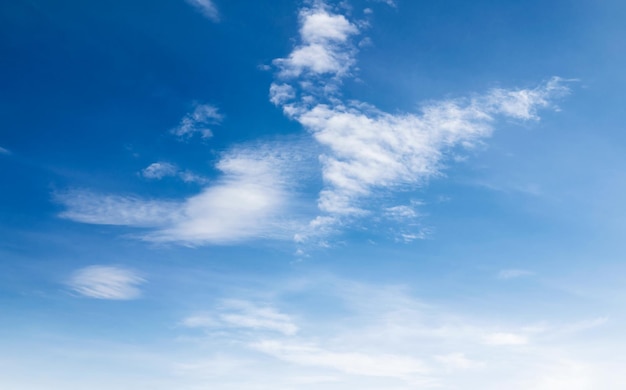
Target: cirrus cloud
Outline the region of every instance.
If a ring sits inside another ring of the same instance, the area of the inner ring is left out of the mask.
[[[135,272],[127,268],[112,266],[93,265],[75,271],[68,283],[69,287],[76,292],[82,295],[90,298],[110,300],[129,300],[137,298],[141,295],[140,285],[147,281],[141,277]]]

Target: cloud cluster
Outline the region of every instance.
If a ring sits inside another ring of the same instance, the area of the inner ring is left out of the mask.
[[[143,199],[135,196],[99,195],[83,191],[69,192],[57,197],[67,208],[60,216],[82,222],[147,227],[153,229],[142,238],[156,241],[188,244],[225,243],[257,238],[293,238],[300,244],[336,232],[367,216],[407,225],[398,232],[397,240],[407,242],[428,236],[428,230],[419,225],[414,207],[372,201],[424,185],[432,178],[440,175],[445,164],[458,148],[471,148],[491,135],[498,120],[539,120],[539,110],[552,107],[552,101],[568,91],[562,79],[554,78],[534,88],[520,89],[496,89],[462,98],[433,101],[410,113],[389,113],[363,102],[341,98],[341,87],[344,80],[354,75],[358,46],[355,41],[366,25],[354,21],[323,1],[314,1],[299,11],[299,40],[289,55],[273,60],[277,75],[269,90],[269,100],[281,108],[287,117],[300,123],[314,141],[305,154],[315,150],[320,165],[284,151],[290,149],[302,151],[293,141],[278,143],[258,143],[257,149],[235,148],[224,156],[215,167],[223,174],[199,193],[186,199],[171,201]],[[300,169],[304,160],[312,167],[321,169],[322,189],[317,188],[317,210],[303,217],[292,205],[297,202],[289,172]],[[171,132],[184,140],[198,134],[203,138],[212,137],[211,126],[221,123],[223,116],[215,106],[198,103]],[[153,180],[175,175],[185,181],[208,184],[203,178],[167,162],[155,162],[142,171],[143,177]],[[197,0],[192,3],[210,11],[215,6],[210,1]]]
[[[321,2],[316,7],[302,9],[299,16],[300,20],[300,31],[301,45],[297,46],[287,57],[274,60],[274,65],[280,68],[280,77],[298,77],[303,76],[307,77],[324,74],[341,76],[346,74],[355,62],[353,50],[347,39],[358,32],[357,27],[348,21],[345,16],[337,14],[331,14]]]
[[[146,282],[145,280],[132,270],[120,267],[93,265],[77,270],[72,276],[68,282],[69,287],[76,292],[82,295],[90,298],[112,300],[128,300],[137,298],[142,294],[138,286]]]
[[[196,134],[200,134],[201,138],[205,139],[213,137],[213,133],[209,126],[218,124],[223,120],[223,116],[215,106],[207,104],[196,104],[192,112],[185,115],[177,127],[173,128],[171,132],[182,139],[186,139],[191,137]]]
[[[510,118],[518,120],[538,120],[538,109],[550,107],[552,99],[568,92],[561,79],[555,78],[533,89],[494,89],[484,94],[461,99],[449,99],[427,104],[417,113],[390,114],[360,101],[342,101],[338,89],[342,80],[351,74],[357,51],[353,38],[360,33],[357,25],[347,20],[345,16],[332,12],[331,7],[318,2],[300,12],[300,42],[287,57],[273,61],[278,70],[277,79],[270,88],[270,101],[281,107],[287,116],[301,123],[325,150],[320,156],[324,186],[318,197],[319,211],[336,221],[345,216],[366,215],[372,211],[369,199],[373,194],[423,184],[429,179],[440,174],[444,161],[455,148],[469,148],[492,134],[494,124],[498,118]]]

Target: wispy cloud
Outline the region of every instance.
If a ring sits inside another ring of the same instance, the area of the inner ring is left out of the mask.
[[[265,238],[289,238],[297,228],[299,217],[293,194],[298,184],[293,179],[296,174],[302,175],[304,171],[295,163],[303,157],[293,142],[288,148],[275,144],[236,148],[224,154],[215,167],[223,174],[198,194],[183,200],[150,200],[134,196],[104,195],[86,191],[70,191],[56,195],[56,199],[67,208],[59,216],[84,223],[118,225],[150,228],[150,232],[140,235],[146,240],[161,242],[174,242],[193,245],[237,242],[244,239]]]
[[[171,224],[180,219],[180,203],[173,201],[150,200],[130,195],[107,195],[85,190],[72,190],[55,194],[55,200],[67,208],[59,214],[60,217],[83,223],[139,227],[157,227]]]
[[[237,299],[235,306],[223,305],[202,315],[188,317],[183,321],[187,326],[208,329],[205,340],[218,350],[220,344],[243,347],[237,352],[241,362],[245,360],[248,370],[255,371],[250,367],[282,367],[299,376],[319,375],[333,378],[338,387],[321,387],[332,389],[345,388],[348,384],[367,383],[364,388],[500,388],[504,384],[511,389],[528,389],[528,377],[543,381],[549,376],[543,371],[560,372],[563,359],[583,367],[590,367],[584,354],[574,354],[569,348],[585,329],[603,325],[607,320],[601,317],[568,325],[550,325],[549,321],[541,320],[542,326],[505,321],[497,316],[481,315],[477,317],[462,315],[444,307],[417,299],[406,287],[362,284],[347,280],[307,278],[306,283],[289,282],[279,283],[262,291],[249,291],[250,296],[271,296],[272,300],[259,305],[244,299]],[[305,298],[312,294],[318,298],[321,290],[329,300],[323,312],[301,307],[284,310],[285,302],[290,302],[293,296]],[[273,362],[260,357],[258,352],[277,360]],[[234,318],[224,317],[224,313],[237,313]],[[281,330],[286,323],[295,331]],[[295,309],[300,315],[291,314]]]
[[[224,117],[215,106],[207,104],[196,104],[192,112],[185,115],[177,127],[173,128],[171,132],[179,137],[183,139],[189,138],[196,134],[200,134],[201,138],[205,139],[213,137],[213,133],[210,126],[220,124]]]
[[[67,208],[60,216],[82,222],[148,227],[152,229],[142,238],[153,241],[185,243],[191,245],[234,242],[254,238],[294,238],[300,245],[317,240],[323,243],[326,236],[358,223],[358,219],[375,218],[405,226],[397,231],[396,240],[406,242],[427,237],[430,230],[420,225],[414,205],[399,205],[392,195],[424,185],[432,178],[441,176],[445,164],[459,148],[472,148],[491,135],[498,119],[539,120],[538,110],[552,107],[552,100],[569,91],[560,78],[553,78],[531,89],[496,89],[462,98],[428,102],[416,113],[389,113],[363,102],[343,99],[341,93],[342,81],[354,74],[358,50],[355,42],[365,25],[351,21],[336,8],[317,0],[299,12],[299,40],[287,57],[274,60],[276,75],[269,92],[270,101],[281,108],[288,117],[300,123],[317,143],[307,147],[319,156],[319,164],[311,165],[321,169],[322,185],[317,197],[317,211],[309,206],[307,215],[293,216],[294,186],[287,178],[299,162],[291,156],[285,160],[283,150],[272,151],[237,148],[225,154],[216,167],[223,175],[196,195],[177,201],[141,199],[133,196],[99,195],[83,191],[69,192],[58,197]],[[197,104],[171,132],[184,140],[197,134],[204,138],[212,136],[211,126],[219,124],[224,117],[214,105]],[[185,181],[206,184],[198,175],[165,162],[156,162],[142,171],[143,176],[152,180],[175,175]],[[299,147],[292,142],[286,149]]]
[[[281,333],[285,335],[293,335],[297,333],[298,329],[289,315],[280,312],[271,306],[240,300],[224,300],[217,309],[209,313],[202,313],[190,316],[184,319],[182,323],[186,326],[192,328],[217,328],[253,329],[259,331],[267,330]]]
[[[424,184],[430,179],[441,174],[443,163],[456,148],[471,148],[492,134],[497,119],[538,120],[538,109],[551,107],[551,100],[568,92],[561,79],[554,78],[532,89],[493,89],[482,95],[431,102],[423,106],[418,113],[389,114],[363,102],[342,100],[340,92],[341,80],[351,75],[356,61],[357,48],[353,39],[360,33],[359,27],[324,3],[316,2],[314,6],[300,11],[300,42],[286,58],[275,59],[274,64],[278,70],[275,83],[270,87],[270,100],[282,108],[287,116],[301,123],[325,149],[320,156],[324,186],[318,197],[318,209],[338,222],[343,218],[367,215],[373,211],[369,203],[371,195]]]
[[[149,179],[161,179],[164,177],[175,176],[178,170],[176,166],[170,163],[164,162],[156,162],[149,165],[149,166],[142,170],[142,176]]]
[[[76,292],[84,296],[97,299],[118,300],[128,300],[138,298],[141,294],[139,286],[146,281],[134,271],[121,267],[94,265],[77,270],[72,276],[68,282],[69,287]]]
[[[12,154],[11,153],[8,149],[1,147],[0,148],[0,154],[8,155]]]
[[[187,183],[193,183],[204,184],[208,182],[208,179],[202,176],[187,170],[181,170],[174,164],[166,162],[155,162],[142,170],[141,175],[147,179],[159,180],[168,177],[177,177]]]
[[[205,16],[205,17],[214,22],[218,22],[220,19],[220,15],[217,7],[212,0],[186,0],[186,2],[194,7]]]

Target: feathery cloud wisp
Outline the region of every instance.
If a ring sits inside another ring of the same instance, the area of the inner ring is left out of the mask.
[[[68,282],[70,288],[81,295],[92,298],[114,300],[128,300],[137,298],[141,295],[141,291],[138,286],[145,283],[145,279],[142,278],[134,272],[128,269],[119,267],[94,265],[77,270]]]
[[[166,162],[155,162],[142,170],[141,174],[144,178],[154,180],[159,180],[165,177],[177,177],[185,183],[193,183],[204,184],[208,182],[208,179],[202,176],[187,170],[181,170],[174,164]]]
[[[208,104],[197,104],[192,111],[184,116],[179,125],[171,130],[172,133],[183,139],[188,138],[197,133],[204,139],[211,138],[213,133],[209,126],[218,124],[223,120],[223,116],[216,107]]]
[[[141,171],[143,177],[150,179],[161,179],[164,177],[172,176],[176,175],[177,171],[177,167],[171,163],[163,162],[156,162],[151,164],[147,167]]]
[[[267,330],[281,333],[285,335],[293,335],[297,333],[298,329],[290,316],[281,312],[270,306],[255,304],[249,301],[237,300],[224,300],[218,309],[211,313],[204,313],[198,314],[188,317],[183,320],[183,325],[192,328],[218,328],[253,329],[259,331]]]
[[[223,176],[198,194],[179,201],[146,200],[135,197],[94,195],[87,192],[68,192],[58,198],[68,207],[60,216],[82,222],[148,227],[150,231],[140,237],[148,240],[189,244],[222,243],[262,237],[283,238],[291,237],[303,244],[308,238],[328,235],[368,215],[417,226],[417,215],[393,205],[370,201],[375,197],[425,185],[430,179],[441,175],[445,163],[457,148],[471,148],[491,135],[498,119],[539,120],[538,111],[552,106],[552,100],[569,91],[560,78],[554,78],[534,88],[520,89],[493,89],[481,95],[430,102],[414,113],[387,113],[366,103],[341,98],[341,83],[354,72],[358,50],[355,40],[365,26],[352,21],[322,1],[317,1],[299,11],[299,42],[287,57],[275,59],[276,77],[269,90],[269,101],[282,108],[286,116],[300,123],[318,144],[313,147],[319,155],[322,185],[317,195],[317,212],[306,216],[308,224],[301,224],[302,215],[290,216],[293,188],[286,179],[287,165],[297,165],[293,158],[287,164],[275,153],[239,152],[227,154],[217,165]],[[224,117],[215,106],[198,104],[171,132],[182,138],[188,138],[198,133],[205,138],[213,135],[208,126],[220,123]],[[162,162],[144,169],[143,177],[154,178],[176,175],[185,181],[201,181],[193,174]],[[421,227],[400,231],[400,240],[406,242],[425,237],[428,231]]]
[[[188,4],[189,4],[195,8],[205,16],[205,17],[214,22],[218,22],[220,19],[220,15],[218,10],[213,0],[186,0]]]
[[[278,146],[256,146],[237,148],[225,154],[215,167],[222,172],[222,177],[203,189],[200,193],[182,200],[150,200],[134,196],[104,195],[86,191],[71,191],[57,194],[56,199],[67,208],[60,213],[61,217],[84,223],[116,225],[149,228],[148,232],[140,236],[146,240],[160,242],[172,242],[190,245],[229,243],[256,238],[290,238],[296,229],[298,215],[292,215],[294,183],[291,177],[298,168],[292,165],[301,157],[291,144],[289,149]]]

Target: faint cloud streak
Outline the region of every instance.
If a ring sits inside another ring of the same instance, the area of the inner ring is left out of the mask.
[[[195,8],[200,12],[208,19],[214,22],[219,22],[220,18],[220,14],[215,4],[212,0],[186,0],[186,2]]]
[[[129,269],[119,267],[109,266],[94,265],[77,270],[67,284],[76,292],[82,295],[90,298],[110,300],[129,300],[138,298],[141,294],[139,286],[147,281]]]

